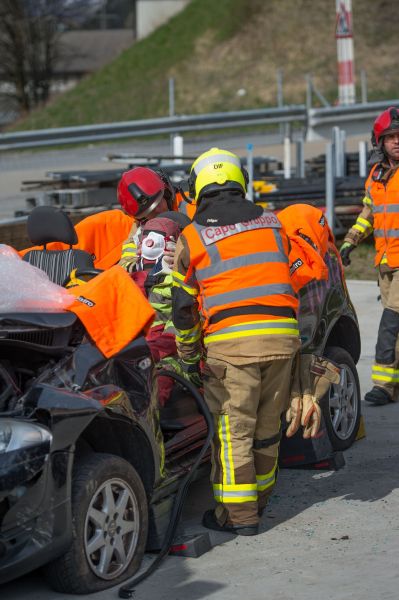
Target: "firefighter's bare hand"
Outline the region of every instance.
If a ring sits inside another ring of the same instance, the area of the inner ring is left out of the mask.
[[[176,242],[170,240],[166,243],[165,248],[164,255],[162,261],[162,266],[168,268],[166,269],[172,270],[174,262],[174,259],[176,247]]]
[[[292,437],[298,430],[301,424],[302,408],[302,399],[300,395],[296,395],[292,397],[290,406],[286,413],[286,419],[289,425],[285,435],[288,437]]]
[[[320,428],[321,418],[321,409],[314,396],[307,394],[305,394],[302,399],[302,413],[301,424],[303,427],[303,438],[305,439],[314,438],[317,434]]]

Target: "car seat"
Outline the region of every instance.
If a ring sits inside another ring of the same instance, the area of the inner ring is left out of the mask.
[[[24,260],[46,272],[51,281],[57,284],[62,285],[74,269],[94,269],[93,257],[88,252],[72,248],[78,241],[77,235],[69,216],[61,210],[51,206],[40,206],[33,209],[27,220],[27,232],[32,245],[44,247],[40,250],[31,250],[24,255]],[[47,250],[46,245],[51,242],[60,242],[69,245],[69,249],[61,250]]]

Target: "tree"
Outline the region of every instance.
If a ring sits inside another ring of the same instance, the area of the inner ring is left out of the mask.
[[[46,101],[49,97],[54,67],[61,51],[59,42],[60,34],[64,29],[81,15],[90,11],[97,7],[100,0],[93,0],[89,2],[81,0],[0,0],[0,54],[2,58],[0,69],[2,80],[3,95],[14,101],[21,112],[26,112]]]

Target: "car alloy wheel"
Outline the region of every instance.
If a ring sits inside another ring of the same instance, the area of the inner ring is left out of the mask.
[[[116,478],[105,481],[94,495],[87,513],[84,530],[84,543],[85,553],[90,567],[95,574],[102,579],[109,580],[116,578],[126,569],[136,549],[140,527],[140,518],[136,496],[126,482]]]
[[[148,501],[143,484],[137,472],[129,462],[118,456],[106,453],[89,453],[75,461],[72,478],[72,494],[71,498],[72,520],[72,542],[63,553],[45,566],[46,576],[54,590],[62,593],[87,594],[100,591],[121,583],[133,575],[139,569],[145,550],[148,531]]]
[[[334,362],[341,369],[340,380],[337,384],[332,384],[329,390],[325,396],[320,402],[328,435],[332,446],[334,450],[346,450],[352,445],[356,438],[359,427],[361,414],[361,405],[360,386],[356,366],[351,356],[345,349],[335,346],[330,346],[325,349],[324,356]]]
[[[357,395],[357,389],[353,374],[346,364],[340,364],[341,371],[340,382],[331,386],[329,396],[329,403],[332,426],[337,437],[341,440],[345,440],[349,439],[356,425],[357,419],[357,414],[359,406]]]

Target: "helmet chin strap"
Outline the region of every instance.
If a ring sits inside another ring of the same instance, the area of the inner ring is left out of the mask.
[[[189,204],[193,204],[192,198],[191,200],[186,194],[182,188],[183,187],[177,187],[179,193],[180,193],[186,203],[187,202]]]

